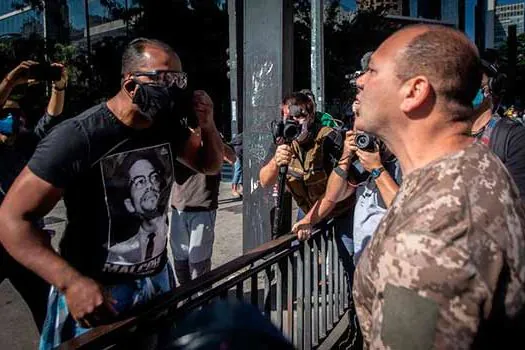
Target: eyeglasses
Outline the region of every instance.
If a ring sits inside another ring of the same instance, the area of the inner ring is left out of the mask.
[[[156,171],[155,171],[151,173],[150,173],[147,178],[145,175],[139,175],[131,179],[131,187],[134,188],[138,190],[143,189],[147,186],[148,180],[151,185],[155,187],[160,187],[161,182],[161,178],[160,174]]]
[[[151,79],[153,84],[161,85],[167,87],[171,87],[174,85],[181,89],[186,88],[188,79],[187,73],[183,72],[167,70],[155,70],[153,71],[142,71],[132,72],[131,75],[135,77],[143,76],[147,76]]]

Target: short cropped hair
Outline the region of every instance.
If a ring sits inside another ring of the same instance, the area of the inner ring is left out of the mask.
[[[163,50],[167,53],[171,55],[176,55],[175,51],[167,44],[159,40],[147,38],[140,37],[131,41],[127,46],[124,51],[122,58],[122,65],[121,72],[122,76],[123,76],[131,72],[137,71],[140,67],[144,65],[146,57],[145,57],[144,53],[147,47],[151,47],[151,46],[159,48]]]
[[[435,91],[437,98],[443,98],[452,117],[459,120],[468,118],[472,112],[472,102],[481,84],[481,65],[478,51],[474,44],[461,32],[452,28],[436,25],[417,25],[408,27],[402,30],[417,27],[429,29],[412,39],[396,58],[396,69],[397,77],[402,81],[406,81],[418,75],[426,76]]]

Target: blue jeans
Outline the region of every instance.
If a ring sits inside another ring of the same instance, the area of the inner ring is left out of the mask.
[[[141,306],[152,300],[157,296],[169,292],[174,288],[173,281],[173,273],[170,265],[167,262],[165,268],[156,275],[142,278],[123,283],[104,286],[104,290],[115,300],[114,309],[118,312],[128,312],[134,308]],[[69,311],[65,295],[52,286],[49,296],[47,314],[40,340],[39,350],[46,350],[55,349],[63,342],[88,332],[91,328],[85,328],[73,319]]]
[[[302,220],[305,216],[306,215],[302,209],[300,208],[298,208],[297,215],[297,221],[298,221]]]
[[[232,184],[242,184],[243,182],[243,176],[242,159],[238,157],[237,158],[234,164],[234,172],[232,182]]]

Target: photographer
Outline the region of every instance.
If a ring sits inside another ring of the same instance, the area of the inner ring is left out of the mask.
[[[489,147],[500,159],[504,164],[510,173],[519,190],[522,201],[525,197],[525,147],[523,146],[525,141],[525,127],[518,121],[499,116],[497,111],[505,91],[506,75],[500,72],[499,67],[485,60],[481,60],[483,72],[481,85],[473,102],[474,114],[474,120],[471,131],[471,135],[481,142]]]
[[[347,160],[340,162],[338,167],[342,170],[333,173],[329,181],[324,200],[328,202],[328,209],[343,198],[345,193],[356,191],[356,202],[353,227],[354,239],[354,262],[357,263],[362,252],[370,240],[380,221],[390,206],[399,188],[401,181],[401,169],[397,160],[381,141],[374,141],[372,149],[360,149],[356,144],[356,138],[359,134],[354,131],[349,131],[346,136],[344,154],[348,156]],[[351,170],[350,160],[356,156],[360,164],[366,172],[366,179],[356,185],[351,183],[354,176],[348,175]]]
[[[54,81],[51,96],[44,115],[38,122],[34,130],[29,130],[24,114],[18,103],[9,99],[15,87],[29,83],[36,83],[40,81],[31,78],[30,73],[31,68],[39,64],[32,61],[24,61],[6,75],[0,84],[0,103],[2,107],[0,111],[0,204],[13,182],[26,164],[40,139],[45,136],[51,127],[61,121],[59,117],[63,110],[65,90],[67,82],[67,72],[63,65],[56,63],[52,65],[61,69],[60,80]],[[0,246],[0,281],[8,278],[15,288],[25,300],[31,311],[38,330],[41,331],[45,317],[49,285],[39,277],[18,263]]]
[[[173,289],[173,273],[167,258],[168,225],[166,220],[171,186],[175,177],[173,165],[175,159],[194,170],[211,175],[219,173],[223,158],[222,142],[214,122],[213,101],[204,91],[185,92],[188,78],[178,56],[170,46],[156,39],[138,38],[130,42],[123,52],[120,89],[115,96],[58,125],[40,142],[31,159],[11,188],[0,208],[0,242],[15,259],[52,284],[47,315],[41,336],[40,349],[54,349],[63,342],[86,332],[94,326],[111,323],[125,317],[135,315],[141,307],[156,297]],[[61,241],[59,255],[44,238],[46,234],[29,219],[47,214],[62,197],[67,208],[67,225]],[[182,114],[183,107],[196,118],[198,124],[191,136],[187,124],[190,114]],[[144,248],[144,254],[131,243],[134,236]]]
[[[280,144],[277,148],[273,157],[261,170],[259,174],[261,185],[265,187],[273,186],[276,182],[279,172],[279,167],[287,166],[286,186],[301,209],[307,214],[301,221],[301,225],[293,227],[300,240],[307,239],[310,235],[312,225],[319,222],[310,222],[313,210],[324,196],[328,178],[341,157],[341,152],[343,147],[342,134],[329,127],[324,127],[316,120],[313,101],[303,93],[294,93],[284,99],[282,105],[282,116],[285,123],[290,120],[294,121],[299,129],[299,135],[289,144]],[[350,197],[337,204],[329,216],[335,218],[336,239],[346,272],[351,274],[353,269],[350,256],[353,252],[352,237],[351,233],[354,198]],[[302,227],[307,225],[307,229]]]

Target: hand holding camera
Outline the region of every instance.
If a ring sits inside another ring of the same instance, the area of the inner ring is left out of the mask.
[[[209,95],[204,91],[200,90],[196,90],[193,94],[193,102],[195,114],[198,120],[199,126],[204,129],[212,126],[214,122],[213,115],[214,108],[213,103]]]
[[[53,63],[49,66],[53,68],[54,72],[50,74],[50,78],[54,78],[55,79],[58,77],[56,73],[58,68],[60,71],[60,76],[58,80],[52,80],[53,82],[53,86],[54,90],[60,91],[64,90],[67,86],[68,78],[67,70],[64,65],[63,65],[59,63]]]
[[[364,140],[360,141],[365,148],[358,147],[356,153],[362,166],[369,172],[375,169],[382,167],[381,158],[378,145],[374,140],[371,145],[365,144]],[[359,134],[362,135],[368,135],[366,134]]]
[[[29,83],[29,84],[41,81],[52,81],[58,84],[63,84],[63,88],[67,82],[67,72],[63,65],[56,63],[52,64],[46,63],[40,63],[30,60],[22,62],[10,72],[6,76],[7,81],[14,86]]]
[[[343,153],[341,158],[343,159],[352,158],[357,150],[357,145],[356,147],[355,141],[356,133],[352,130],[346,132],[345,136]]]
[[[292,159],[293,153],[293,152],[290,145],[286,144],[283,144],[278,146],[275,154],[274,159],[278,167],[279,166],[288,166]]]
[[[30,81],[30,75],[29,73],[32,66],[38,65],[38,62],[28,60],[22,62],[10,72],[7,75],[5,79],[13,86],[25,84]]]

